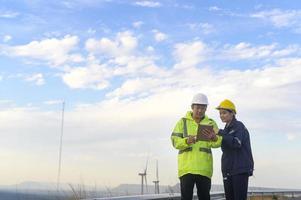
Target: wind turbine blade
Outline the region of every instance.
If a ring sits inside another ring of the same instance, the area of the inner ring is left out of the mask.
[[[146,175],[148,165],[149,157],[150,156],[147,157],[146,166],[144,172]]]
[[[159,181],[158,168],[158,159],[156,162],[156,176],[157,180],[155,181]]]

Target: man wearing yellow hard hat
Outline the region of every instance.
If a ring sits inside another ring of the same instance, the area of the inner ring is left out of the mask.
[[[213,160],[211,148],[215,148],[220,147],[222,138],[216,134],[219,130],[214,120],[205,115],[208,103],[208,100],[206,95],[199,93],[192,98],[191,107],[192,111],[188,111],[185,116],[178,121],[171,136],[172,144],[174,148],[178,150],[178,175],[180,180],[181,194],[181,200],[192,200],[193,196],[193,191],[194,185],[196,185],[198,198],[202,200],[210,200],[211,179],[213,171]],[[197,130],[200,125],[208,125],[214,127],[208,134],[208,141],[196,141]]]
[[[223,152],[222,157],[222,170],[224,186],[226,200],[247,200],[248,182],[249,176],[253,176],[254,164],[251,148],[249,132],[242,122],[238,121],[236,117],[237,110],[233,102],[227,99],[222,101],[216,109],[218,109],[222,122],[226,123],[224,130],[219,130],[219,135],[223,137],[221,147]]]

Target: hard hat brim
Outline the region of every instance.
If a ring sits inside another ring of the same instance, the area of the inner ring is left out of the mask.
[[[216,107],[217,110],[222,110],[220,109],[225,110],[226,110],[230,112],[234,112],[236,115],[236,110],[231,109],[227,108],[220,107]]]

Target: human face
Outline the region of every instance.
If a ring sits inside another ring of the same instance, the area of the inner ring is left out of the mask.
[[[234,116],[234,113],[224,109],[220,109],[219,111],[221,120],[223,121],[221,122],[227,123],[227,124],[231,122]]]
[[[192,107],[193,114],[193,118],[199,120],[203,117],[204,117],[207,107],[207,105],[197,104],[193,104]]]

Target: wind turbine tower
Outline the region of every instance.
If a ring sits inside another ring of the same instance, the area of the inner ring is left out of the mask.
[[[159,194],[160,193],[159,188],[159,182],[158,167],[158,159],[156,162],[156,180],[152,182],[155,184],[155,194]]]
[[[60,188],[60,184],[61,168],[62,152],[62,148],[63,142],[62,144],[63,139],[64,123],[64,116],[65,106],[65,102],[63,99],[62,104],[62,109],[61,126],[61,134],[60,138],[59,153],[59,164],[58,168],[57,181],[57,190],[58,192]]]
[[[140,177],[141,175],[141,195],[145,194],[144,193],[144,180],[145,182],[145,187],[146,185],[145,189],[146,187],[146,193],[148,193],[147,179],[146,174],[147,176],[147,172],[148,160],[147,158],[146,166],[144,170],[144,172],[138,174]]]

